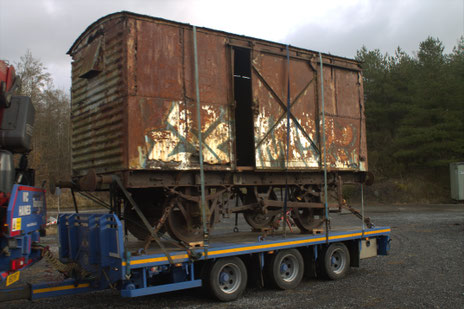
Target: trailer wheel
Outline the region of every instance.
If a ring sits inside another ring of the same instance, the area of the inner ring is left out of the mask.
[[[320,274],[323,278],[334,280],[340,279],[345,277],[350,267],[350,257],[349,252],[346,246],[342,243],[333,243],[324,251],[322,265],[319,266]]]
[[[237,299],[245,290],[247,282],[247,273],[245,265],[241,259],[237,257],[232,257],[230,258],[224,258],[216,260],[209,268],[204,275],[204,281],[203,286],[214,297],[221,301],[232,301]]]
[[[275,287],[283,290],[296,288],[301,281],[304,273],[304,262],[302,256],[298,250],[294,249],[290,249],[288,250],[283,250],[272,256],[270,260],[267,264],[266,274],[267,274],[271,284]]]

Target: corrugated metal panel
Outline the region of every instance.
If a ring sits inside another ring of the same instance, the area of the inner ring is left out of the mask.
[[[126,92],[123,75],[124,51],[124,43],[123,28],[118,20],[104,24],[88,34],[86,40],[77,48],[77,52],[73,55],[72,74],[72,110],[71,114],[72,130],[72,167],[75,174],[82,175],[86,173],[88,169],[94,168],[99,172],[105,172],[123,169],[124,137],[124,96]]]

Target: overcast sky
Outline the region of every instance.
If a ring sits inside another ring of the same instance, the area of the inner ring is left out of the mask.
[[[243,0],[225,1],[215,0],[144,0],[66,0],[0,0],[0,59],[6,59],[13,63],[29,49],[34,57],[41,60],[51,74],[57,87],[66,91],[70,89],[70,57],[65,54],[74,41],[88,26],[99,18],[110,13],[125,10],[134,12],[274,41],[351,58],[355,56],[357,50],[364,44],[369,50],[377,48],[384,52],[392,53],[398,45],[411,54],[418,49],[418,44],[429,36],[437,37],[444,43],[446,52],[450,52],[464,32],[464,0],[329,0],[321,1],[267,0],[263,1]]]

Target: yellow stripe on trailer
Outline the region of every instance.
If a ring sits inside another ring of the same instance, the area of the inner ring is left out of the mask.
[[[136,265],[148,263],[152,263],[157,262],[166,261],[168,260],[167,257],[156,257],[158,258],[153,258],[137,260],[132,260],[130,261],[130,265]],[[187,253],[182,255],[178,255],[172,256],[170,257],[174,260],[183,259],[187,259],[188,257]],[[125,262],[123,262],[123,266],[125,266],[128,264]]]
[[[273,248],[276,246],[287,246],[315,242],[322,241],[326,239],[325,237],[319,237],[321,238],[310,239],[291,241],[280,243],[274,244],[276,243],[261,245],[251,246],[239,248],[228,249],[212,251],[207,254],[210,256],[218,255],[222,254],[240,252],[250,250],[262,249]]]
[[[370,231],[364,232],[364,235],[368,235],[382,233],[391,232],[391,231],[390,227],[389,229],[385,229],[373,231]]]
[[[38,289],[33,290],[32,293],[35,294],[52,292],[59,291],[74,289],[85,288],[90,287],[90,283],[82,283],[76,286],[74,285],[69,285],[53,287]]]
[[[329,236],[329,240],[340,239],[344,238],[357,237],[362,235],[362,233],[355,233],[351,234],[345,234],[341,235]],[[325,237],[324,238],[325,240]]]

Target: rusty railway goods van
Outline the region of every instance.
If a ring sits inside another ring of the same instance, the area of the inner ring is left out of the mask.
[[[68,53],[72,58],[72,155],[73,185],[83,191],[109,190],[112,175],[117,175],[151,225],[161,222],[160,233],[166,229],[173,238],[188,242],[201,239],[203,234],[200,207],[200,184],[204,179],[208,229],[223,216],[241,212],[250,226],[257,230],[269,228],[286,204],[295,223],[302,232],[311,232],[324,222],[324,169],[326,169],[330,211],[338,211],[343,203],[341,189],[342,183],[362,183],[368,181],[362,73],[357,61],[317,52],[253,38],[127,12],[120,12],[103,17],[88,27],[73,44]],[[126,226],[136,237],[143,239],[150,233],[143,226],[142,221],[123,195],[113,195],[112,207],[126,219]],[[199,85],[200,125],[197,120],[195,88]],[[200,151],[204,162],[204,178],[200,177]],[[195,78],[195,61],[198,65],[198,79]],[[199,129],[202,134],[202,148],[199,142]],[[194,53],[195,42],[198,52]]]

